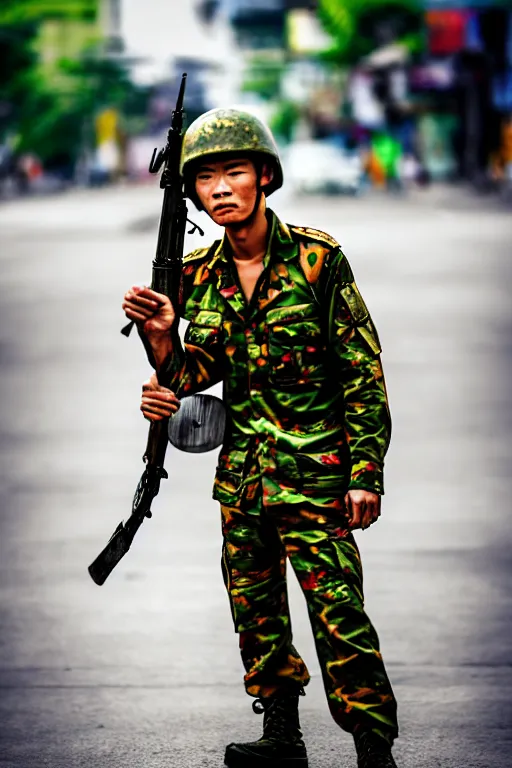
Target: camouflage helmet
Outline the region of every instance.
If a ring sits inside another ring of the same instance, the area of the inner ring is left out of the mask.
[[[283,185],[283,173],[276,145],[269,128],[260,120],[250,113],[236,109],[218,108],[204,113],[191,124],[185,133],[182,150],[180,169],[185,181],[185,189],[188,196],[197,204],[193,178],[190,172],[199,160],[214,155],[227,155],[261,156],[273,169],[273,177],[270,183],[263,188],[266,197]]]

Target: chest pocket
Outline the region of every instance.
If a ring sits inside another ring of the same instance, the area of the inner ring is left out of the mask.
[[[222,338],[223,322],[223,317],[220,312],[208,310],[200,310],[191,320],[185,332],[184,340],[186,344],[204,348],[208,348],[220,342]]]
[[[310,303],[285,307],[276,307],[267,313],[269,362],[269,382],[281,386],[303,385],[325,381],[326,376],[324,362],[326,347],[321,325],[315,306]]]

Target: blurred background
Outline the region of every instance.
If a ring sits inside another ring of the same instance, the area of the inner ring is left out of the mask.
[[[228,103],[248,107],[266,119],[290,157],[294,186],[301,191],[318,188],[359,194],[370,186],[395,190],[442,181],[466,183],[484,191],[508,191],[512,170],[512,20],[510,0],[200,0],[186,3],[126,0],[44,0],[3,0],[0,12],[0,186],[2,197],[54,190],[65,185],[96,185],[146,177],[148,148],[164,134],[182,70],[188,72],[187,112],[189,122],[205,110]],[[293,160],[300,153],[301,169]]]
[[[324,230],[341,242],[379,333],[393,423],[380,522],[356,536],[364,563],[366,602],[399,703],[401,735],[395,750],[399,768],[512,768],[512,589],[511,469],[512,463],[512,6],[505,0],[60,0],[0,0],[0,764],[6,768],[157,768],[222,765],[225,743],[259,736],[261,724],[243,690],[241,664],[220,570],[221,534],[218,505],[211,496],[218,451],[194,456],[167,447],[168,476],[131,549],[101,589],[92,583],[86,569],[130,510],[149,428],[139,411],[141,385],[151,372],[139,339],[122,337],[122,297],[130,285],[150,282],[162,197],[157,179],[146,170],[154,147],[163,145],[183,70],[189,74],[185,102],[188,123],[208,108],[230,105],[254,111],[272,125],[283,160],[286,184],[268,202],[283,221]],[[355,765],[352,741],[333,724],[328,713],[305,605],[292,573],[289,582],[295,642],[313,675],[300,711],[312,768]],[[185,251],[205,245],[223,232],[189,205],[189,217],[203,227],[207,237],[187,233]]]

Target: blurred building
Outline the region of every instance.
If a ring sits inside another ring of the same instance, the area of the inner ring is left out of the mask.
[[[101,0],[99,8],[99,22],[101,27],[106,51],[114,54],[123,52],[125,47],[122,35],[121,12],[121,0]]]
[[[507,0],[425,0],[426,52],[422,59],[411,67],[410,80],[412,91],[423,100],[423,113],[419,119],[421,144],[427,166],[434,176],[451,175],[481,183],[488,177],[489,169],[494,162],[498,170],[504,124],[508,123],[512,110],[512,4]]]
[[[243,99],[262,104],[280,138],[290,139],[308,134],[315,138],[340,137],[349,133],[368,139],[377,132],[390,134],[406,154],[415,155],[429,176],[436,179],[461,178],[477,181],[485,178],[491,164],[497,167],[508,151],[509,121],[512,111],[512,0],[419,0],[416,11],[400,3],[372,4],[358,16],[358,31],[375,49],[350,67],[326,65],[322,54],[332,41],[320,25],[315,0],[202,0],[197,9],[210,22],[221,14],[229,25],[240,54],[241,68],[240,87]]]
[[[224,0],[224,6],[227,18],[235,30],[237,43],[243,48],[247,49],[282,50],[284,46],[285,16],[284,0]]]
[[[200,13],[209,20],[221,15],[233,31],[233,41],[237,47],[241,66],[239,84],[241,101],[270,121],[276,115],[275,129],[279,139],[289,139],[293,133],[291,122],[297,124],[301,133],[309,133],[310,118],[331,122],[332,116],[339,108],[339,74],[330,70],[319,60],[318,51],[326,45],[326,35],[322,30],[315,13],[316,0],[203,0],[198,7]],[[333,77],[336,82],[334,87],[329,91]]]
[[[95,5],[90,4],[87,10],[74,16],[51,13],[46,17],[42,17],[38,26],[38,32],[35,42],[35,49],[41,66],[48,70],[57,70],[59,62],[63,59],[77,59],[83,50],[95,44],[101,37],[101,27],[99,21],[99,0]]]

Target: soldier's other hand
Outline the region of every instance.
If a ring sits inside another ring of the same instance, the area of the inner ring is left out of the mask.
[[[144,286],[132,286],[124,296],[122,307],[127,317],[135,322],[145,335],[158,335],[167,333],[175,321],[175,313],[170,300],[166,295],[158,293]]]
[[[145,418],[151,421],[158,421],[171,416],[176,413],[180,406],[180,401],[170,389],[160,386],[156,374],[152,374],[149,380],[143,383],[142,390],[141,410]]]
[[[380,515],[381,507],[381,497],[379,494],[360,489],[354,489],[347,492],[345,497],[345,501],[349,526],[352,529],[360,528],[364,530],[377,520]]]

